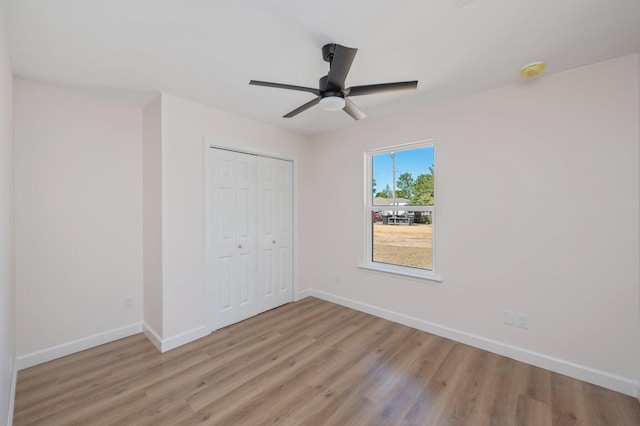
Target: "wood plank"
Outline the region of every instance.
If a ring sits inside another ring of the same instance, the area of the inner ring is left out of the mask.
[[[494,354],[314,298],[306,298],[217,331],[203,338],[161,355],[143,335],[133,336],[24,370],[18,373],[14,418],[14,425],[121,424],[152,425],[231,424],[344,425],[427,425],[450,424],[489,425],[640,425],[640,403],[633,398]]]
[[[520,394],[517,399],[516,414],[516,425],[545,426],[552,424],[552,414],[551,407],[547,404],[530,397]]]

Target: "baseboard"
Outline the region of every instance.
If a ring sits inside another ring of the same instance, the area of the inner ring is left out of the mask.
[[[150,326],[146,323],[144,323],[143,326],[143,333],[154,346],[161,352],[162,352],[162,339],[158,333]]]
[[[474,334],[468,333],[385,309],[333,294],[317,290],[311,288],[309,295],[401,324],[501,355],[558,373],[629,395],[640,399],[640,382],[631,379],[535,352]]]
[[[17,363],[14,362],[13,365],[12,378],[9,399],[8,414],[7,425],[10,426],[13,424],[13,414],[14,410],[15,398],[17,379],[18,368],[17,367]]]
[[[27,368],[65,356],[120,339],[142,332],[142,323],[138,322],[133,324],[99,333],[83,338],[20,356],[16,358],[17,369],[20,370]]]
[[[304,298],[312,296],[312,289],[308,289],[300,291],[295,295],[294,301],[298,301],[304,299]]]
[[[206,326],[201,326],[174,336],[164,340],[152,327],[145,323],[143,327],[143,333],[154,345],[159,351],[163,353],[205,336],[209,334]]]

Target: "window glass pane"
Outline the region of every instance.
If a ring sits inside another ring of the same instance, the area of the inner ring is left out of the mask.
[[[408,205],[425,206],[434,204],[434,150],[433,146],[414,149],[372,155],[372,205],[377,206]]]
[[[430,145],[411,149],[392,150],[371,154],[371,244],[371,261],[404,267],[433,271],[433,236],[434,176],[434,146]]]
[[[382,210],[374,212],[372,219],[372,261],[429,270],[433,270],[432,259],[433,248],[432,243],[432,227],[431,212],[399,211]]]

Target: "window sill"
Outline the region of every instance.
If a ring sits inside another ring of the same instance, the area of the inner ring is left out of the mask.
[[[361,264],[357,266],[362,269],[371,270],[371,271],[380,272],[416,279],[423,281],[427,281],[433,284],[442,282],[444,278],[440,276],[434,274],[430,272],[414,272],[407,270],[400,270],[392,267],[375,265],[369,264]]]

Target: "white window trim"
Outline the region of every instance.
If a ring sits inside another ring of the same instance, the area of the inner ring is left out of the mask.
[[[443,281],[443,277],[435,274],[431,271],[397,265],[387,264],[376,262],[370,262],[367,264],[359,264],[357,267],[371,271],[378,272],[416,279],[423,281],[435,283],[439,283]],[[409,270],[412,269],[416,269],[415,273]]]
[[[433,270],[429,270],[411,267],[372,261],[371,256],[372,246],[373,242],[371,229],[372,211],[378,208],[382,210],[389,210],[380,206],[376,206],[372,205],[371,184],[373,178],[372,173],[372,160],[374,155],[396,151],[402,151],[430,146],[434,147],[434,166],[436,163],[436,153],[434,140],[425,140],[416,142],[373,149],[366,151],[364,157],[366,175],[364,185],[364,213],[363,217],[364,229],[364,235],[363,260],[358,266],[359,268],[416,279],[427,282],[436,283],[442,282],[444,278],[436,274],[436,202],[434,199],[434,206],[419,206],[411,207],[411,210],[420,211],[430,211],[432,214],[433,232],[432,237],[432,264]],[[434,197],[437,198],[437,191]]]

